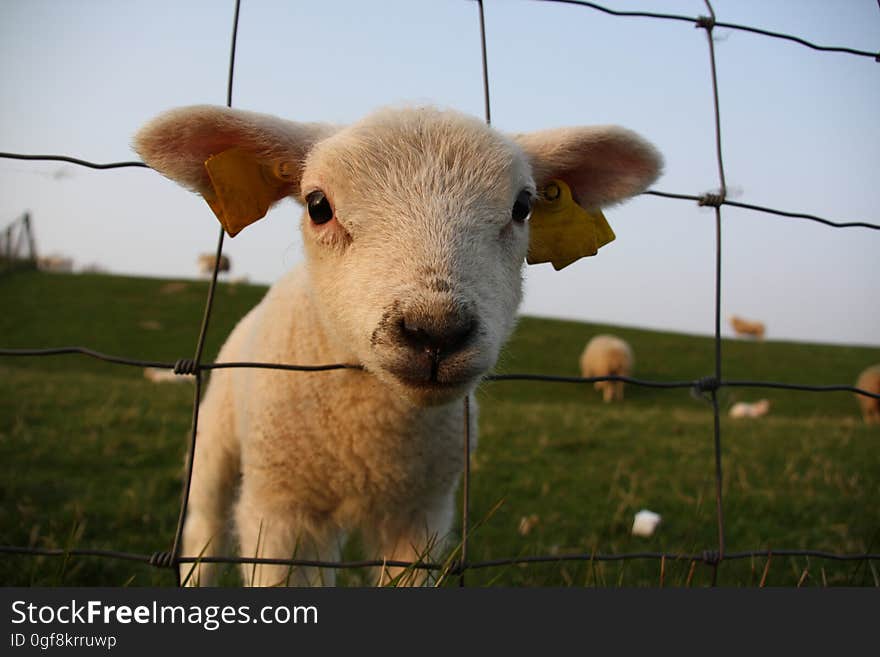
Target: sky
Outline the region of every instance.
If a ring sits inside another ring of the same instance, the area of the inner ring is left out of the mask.
[[[68,155],[96,162],[132,161],[131,136],[150,118],[171,107],[201,103],[225,105],[233,0],[77,0],[0,0],[0,152]],[[694,195],[719,190],[707,34],[687,23],[607,16],[590,8],[536,0],[485,0],[492,125],[509,133],[582,124],[618,124],[639,132],[663,152],[666,168],[652,189]],[[349,123],[384,105],[430,104],[484,116],[478,9],[474,0],[301,1],[242,0],[232,105],[296,120]],[[880,65],[871,58],[816,52],[792,43],[717,27],[715,36],[724,161],[730,199],[844,221],[880,222],[880,129]],[[40,254],[66,254],[80,267],[98,265],[110,272],[159,277],[197,278],[196,257],[214,250],[219,226],[205,202],[148,169],[96,171],[71,165],[0,160],[0,229],[29,210]],[[618,240],[558,273],[548,264],[527,267],[522,313],[707,335],[714,331],[715,211],[689,202],[642,196],[605,211]],[[723,207],[722,313],[764,321],[768,338],[880,346],[879,231],[862,228],[833,229],[812,222]],[[785,32],[819,43],[876,51],[880,42],[880,8],[875,0],[714,0],[718,20]],[[270,284],[302,259],[298,205],[284,200],[261,221],[225,243],[234,276]],[[698,16],[708,12],[701,0],[605,0],[608,7]]]

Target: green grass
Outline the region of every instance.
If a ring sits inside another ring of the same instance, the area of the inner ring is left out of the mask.
[[[471,478],[471,519],[480,525],[470,536],[468,555],[472,560],[568,553],[697,552],[717,547],[712,411],[710,405],[684,391],[627,386],[625,403],[605,406],[590,385],[495,381],[480,390],[480,435]],[[176,523],[193,392],[191,383],[156,385],[145,380],[139,368],[110,365],[80,355],[42,358],[0,358],[0,544],[59,548],[84,547],[146,553],[169,549]],[[721,391],[726,550],[811,549],[843,553],[880,552],[880,431],[863,425],[851,394],[727,388]],[[112,354],[171,362],[193,354],[207,287],[204,282],[22,272],[0,277],[0,347],[85,346]],[[498,371],[577,375],[577,358],[589,335],[611,330],[633,344],[640,379],[691,380],[713,373],[713,342],[708,338],[525,317],[502,357]],[[815,384],[851,384],[865,364],[880,362],[879,349],[771,342],[724,341],[724,377]],[[635,560],[624,562],[557,562],[469,571],[467,584],[523,586],[659,586],[665,586],[708,585],[712,569],[688,563]],[[117,559],[0,556],[0,585],[174,585],[171,572]],[[723,562],[717,580],[723,585],[877,585],[879,565],[808,558],[762,558]],[[264,294],[263,287],[220,285],[205,353],[210,360],[235,322]],[[725,411],[734,400],[771,399],[771,414],[759,421],[730,421]],[[662,513],[663,523],[651,539],[630,536],[633,514],[643,507]],[[369,582],[367,573],[345,573],[341,582]],[[521,519],[531,517],[532,529],[520,533]]]

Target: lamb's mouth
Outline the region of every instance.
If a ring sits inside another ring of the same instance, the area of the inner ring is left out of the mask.
[[[397,389],[402,396],[418,406],[433,406],[451,404],[461,400],[469,393],[474,384],[474,379],[448,381],[428,380],[415,380],[394,375]]]
[[[384,368],[401,386],[417,393],[437,394],[443,396],[448,396],[462,393],[482,377],[483,373],[481,369],[459,363],[454,364],[438,359],[427,359],[423,357],[400,361],[391,366]]]
[[[449,391],[461,389],[467,386],[473,382],[473,378],[446,380],[439,380],[435,378],[423,379],[416,379],[398,374],[394,374],[395,378],[406,387],[429,392],[436,391]]]
[[[472,368],[452,367],[441,361],[433,360],[429,363],[420,359],[414,359],[387,369],[389,373],[402,384],[408,387],[429,390],[451,390],[469,385],[483,373]]]

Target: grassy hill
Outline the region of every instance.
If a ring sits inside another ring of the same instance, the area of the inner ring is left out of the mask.
[[[480,391],[480,444],[473,463],[470,518],[481,523],[471,536],[469,558],[476,560],[546,554],[660,551],[694,553],[717,547],[712,409],[685,391],[628,386],[624,404],[605,405],[589,385],[501,381],[484,384]],[[0,359],[0,545],[101,548],[147,553],[168,549],[174,532],[193,392],[190,383],[156,385],[144,379],[142,370],[74,356]],[[880,431],[863,426],[851,394],[729,388],[721,390],[726,541],[728,552],[762,549],[813,549],[844,553],[880,551]],[[193,354],[207,287],[205,282],[23,272],[0,277],[0,347],[38,348],[78,345],[112,354],[170,362]],[[637,377],[654,380],[692,380],[712,373],[713,342],[704,337],[524,317],[499,364],[498,371],[577,375],[577,358],[589,336],[609,330],[630,341],[637,355]],[[771,342],[724,341],[724,377],[812,384],[851,384],[865,364],[880,362],[879,349]],[[70,559],[0,555],[0,584],[172,585],[171,573],[130,562],[91,558]],[[622,562],[562,562],[471,571],[468,584],[654,586],[661,582],[661,564],[653,559]],[[877,585],[879,565],[804,557],[725,561],[718,572],[721,584],[830,585]],[[220,285],[205,355],[212,360],[226,334],[266,290],[258,286]],[[712,577],[708,567],[665,562],[662,576],[664,585],[706,585]],[[725,411],[734,401],[769,398],[771,414],[758,421],[730,420]],[[633,514],[644,507],[662,514],[663,524],[651,539],[630,536]],[[367,583],[367,573],[346,573],[343,582]]]

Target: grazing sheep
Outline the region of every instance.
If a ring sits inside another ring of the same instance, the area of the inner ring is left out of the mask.
[[[874,394],[880,394],[880,364],[876,364],[865,369],[860,375],[856,383],[856,387]],[[863,419],[866,424],[880,424],[880,400],[859,394],[857,394],[858,401],[861,408]]]
[[[757,418],[765,415],[769,412],[770,406],[770,401],[766,399],[762,399],[754,403],[744,402],[737,402],[730,408],[729,413],[730,417],[735,419],[750,418]]]
[[[612,335],[597,335],[588,342],[580,358],[580,366],[583,377],[631,376],[634,365],[634,357],[631,347],[622,339]],[[594,384],[595,389],[603,392],[603,401],[607,403],[615,400],[624,400],[624,381],[599,381]]]
[[[63,273],[71,273],[73,270],[73,259],[69,257],[61,255],[50,255],[37,258],[37,266],[39,270],[48,272]]]
[[[148,165],[211,200],[216,198],[204,164],[209,156],[234,148],[256,162],[275,202],[289,196],[304,204],[301,224],[306,260],[270,288],[264,299],[235,327],[217,360],[305,364],[350,363],[364,368],[304,373],[249,369],[215,370],[201,405],[192,484],[182,550],[183,556],[223,555],[223,537],[232,505],[241,556],[336,560],[347,535],[359,529],[370,557],[407,561],[431,557],[453,527],[455,493],[463,468],[464,400],[493,366],[513,327],[522,292],[522,270],[528,247],[528,216],[533,199],[553,178],[566,180],[579,203],[591,208],[619,201],[643,190],[657,177],[661,161],[654,148],[632,133],[615,127],[569,128],[506,137],[473,117],[427,108],[382,110],[348,127],[293,122],[245,111],[199,106],[168,111],[144,127],[136,137],[136,149]],[[254,585],[334,583],[334,571],[273,565],[243,566],[244,582]],[[189,583],[210,583],[211,565],[200,564]],[[476,412],[471,412],[471,432],[476,432]]]
[[[176,374],[171,370],[149,367],[144,369],[144,377],[148,380],[154,383],[164,383],[168,382],[177,383],[189,380],[187,377]]]
[[[203,275],[212,275],[214,270],[215,262],[217,262],[216,254],[200,254],[197,259],[197,265],[199,269],[199,273]],[[227,255],[221,255],[219,259],[219,264],[217,268],[218,273],[228,273],[231,269],[231,262]]]
[[[754,337],[759,340],[764,338],[765,330],[765,326],[762,322],[749,320],[744,319],[734,315],[729,318],[731,326],[736,334],[740,336]]]

